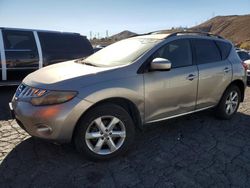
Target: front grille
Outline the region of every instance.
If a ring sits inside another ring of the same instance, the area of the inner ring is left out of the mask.
[[[15,95],[15,97],[19,97],[21,93],[25,90],[26,86],[24,84],[20,84],[17,89]]]

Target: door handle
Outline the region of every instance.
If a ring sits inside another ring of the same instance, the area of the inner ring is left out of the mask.
[[[188,75],[186,79],[191,81],[195,79],[197,76],[198,75],[191,74],[189,75]]]
[[[225,67],[224,70],[225,73],[227,73],[231,71],[231,69],[227,67]]]

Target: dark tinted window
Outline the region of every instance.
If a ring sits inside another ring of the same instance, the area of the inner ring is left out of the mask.
[[[183,39],[185,40],[179,40],[173,41],[169,43],[161,48],[155,53],[153,58],[157,58],[158,57],[167,59],[171,61],[173,69],[174,68],[192,65],[192,60],[191,49],[189,40]]]
[[[242,61],[246,61],[246,60],[250,59],[250,55],[246,52],[242,51],[238,51],[240,52],[237,52]]]
[[[93,53],[93,49],[90,43],[87,38],[77,34],[59,33],[54,33],[38,32],[39,37],[43,53],[43,54],[45,65],[64,61],[69,60],[75,59],[88,56],[92,54]]]
[[[225,60],[228,56],[231,50],[232,46],[231,44],[227,42],[217,41],[216,42],[216,43],[220,50],[222,58],[222,60]]]
[[[39,33],[39,36],[41,43],[43,49],[49,51],[59,51],[76,52],[84,54],[89,55],[91,54],[93,50],[91,45],[88,40],[84,37],[76,34],[53,33],[48,33],[43,32]]]
[[[3,38],[4,42],[5,50],[32,50],[36,49],[36,45],[34,37],[32,31],[21,31],[3,30]]]
[[[34,36],[32,31],[27,31],[9,30],[5,30],[5,29],[1,32],[3,32],[3,36],[5,51],[6,61],[6,65],[7,69],[10,68],[31,68],[38,67],[38,58],[39,60],[37,48]],[[8,74],[8,69],[7,72]]]
[[[34,36],[32,31],[23,31],[13,30],[3,29],[2,32],[3,32],[3,36],[5,51],[6,60],[7,76],[7,80],[10,81],[14,81],[21,80],[30,73],[38,69],[39,65],[39,57],[37,48]]]
[[[196,60],[198,64],[213,63],[211,62],[221,61],[221,57],[220,52],[218,48],[213,40],[200,39],[197,39],[193,40],[193,42],[195,47],[196,59]]]

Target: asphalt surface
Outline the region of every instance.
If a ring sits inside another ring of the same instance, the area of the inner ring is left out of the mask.
[[[240,107],[239,111],[232,120],[228,121],[217,120],[213,115],[213,111],[208,111],[195,114],[172,120],[166,121],[148,126],[143,132],[138,132],[133,146],[127,155],[105,162],[95,162],[89,161],[78,154],[70,144],[66,145],[56,145],[37,139],[32,138],[19,128],[14,120],[10,119],[8,111],[8,102],[16,88],[10,87],[6,88],[0,88],[0,187],[97,187],[221,187],[250,187],[250,89],[247,89],[245,102]]]

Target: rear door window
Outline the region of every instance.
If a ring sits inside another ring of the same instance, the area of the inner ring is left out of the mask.
[[[77,34],[63,33],[56,33],[38,32],[39,37],[43,53],[44,59],[47,64],[51,64],[63,61],[75,59],[88,56],[92,54],[93,53],[93,49],[90,43],[86,38],[82,36]]]
[[[221,61],[221,55],[219,50],[215,42],[216,41],[204,39],[193,39],[193,43],[195,48],[196,62],[199,64],[213,63],[214,62]]]

